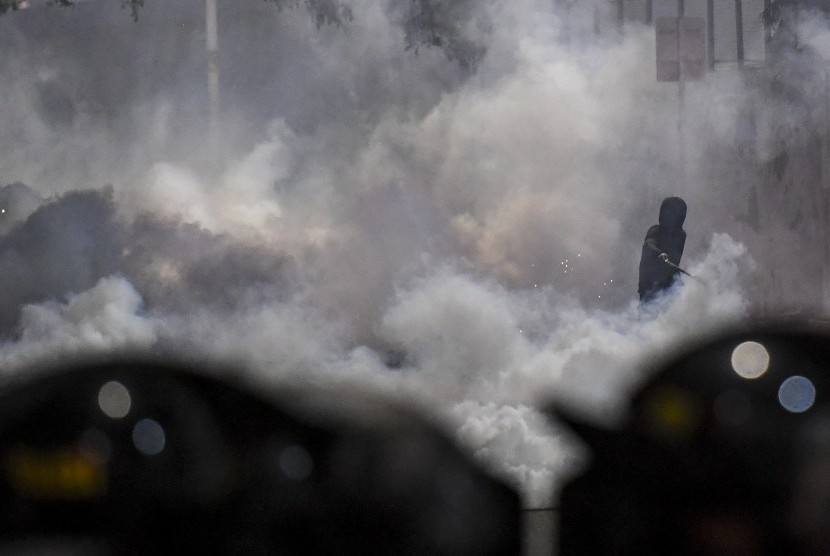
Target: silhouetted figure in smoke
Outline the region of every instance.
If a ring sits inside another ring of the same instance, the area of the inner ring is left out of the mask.
[[[638,290],[641,303],[649,302],[672,285],[679,270],[677,266],[680,262],[685,244],[686,236],[683,226],[687,210],[686,204],[680,197],[670,197],[663,200],[661,205],[658,224],[650,227],[644,240],[639,268],[639,281]]]

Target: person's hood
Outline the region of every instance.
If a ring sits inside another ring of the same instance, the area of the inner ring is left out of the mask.
[[[687,208],[686,204],[680,197],[670,197],[663,200],[660,210],[659,219],[660,226],[669,231],[677,231],[681,230],[686,216]]]

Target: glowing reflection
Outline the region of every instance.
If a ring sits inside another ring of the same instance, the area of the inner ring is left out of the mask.
[[[164,449],[166,440],[164,428],[156,421],[148,418],[140,421],[134,426],[132,436],[133,442],[137,450],[143,454],[150,456],[159,454]]]
[[[762,344],[752,341],[746,341],[737,346],[733,351],[731,359],[732,366],[735,372],[742,377],[748,379],[755,379],[763,375],[769,367],[770,357],[768,352]]]
[[[745,424],[750,418],[752,411],[751,403],[749,398],[745,393],[735,390],[731,390],[720,393],[715,400],[713,406],[714,414],[721,423],[732,426],[739,426]]]
[[[815,400],[816,392],[814,385],[810,380],[802,376],[792,376],[784,381],[779,388],[778,397],[780,403],[786,410],[795,413],[799,413],[807,411],[813,404]]]
[[[119,382],[115,381],[110,381],[103,385],[99,391],[98,396],[98,404],[103,413],[114,419],[119,419],[124,417],[129,413],[131,406],[131,397],[129,392],[126,387]]]
[[[287,478],[296,481],[300,481],[309,477],[313,469],[313,459],[307,450],[300,446],[296,445],[292,445],[281,451],[279,458],[279,464],[281,469]]]

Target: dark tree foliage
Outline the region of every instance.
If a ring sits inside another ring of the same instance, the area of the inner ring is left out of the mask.
[[[339,0],[263,0],[267,2],[276,5],[277,9],[292,8],[304,5],[313,18],[318,27],[329,24],[339,25],[352,19],[352,13],[350,7],[345,3]],[[122,0],[122,7],[129,8],[133,19],[137,20],[140,8],[144,6],[146,0]],[[17,10],[24,4],[26,0],[0,0],[0,15],[10,10]],[[70,7],[75,4],[74,0],[49,0],[49,6]]]
[[[409,8],[404,20],[406,48],[417,52],[420,47],[437,47],[443,50],[449,59],[457,62],[466,69],[474,70],[485,53],[485,48],[466,36],[464,26],[473,22],[477,7],[477,0],[409,0]]]
[[[131,13],[133,20],[138,20],[138,9],[144,5],[145,0],[122,0],[122,7],[130,7]],[[58,0],[65,3],[68,0]]]
[[[767,8],[762,12],[761,17],[764,24],[773,31],[786,22],[798,11],[816,11],[830,14],[830,0],[772,0]]]
[[[807,19],[819,17],[830,17],[830,0],[772,0],[762,13],[761,18],[769,33],[766,62],[767,72],[770,78],[768,83],[770,95],[782,102],[776,105],[782,116],[782,129],[778,130],[778,134],[796,133],[801,130],[808,129],[817,121],[816,107],[823,107],[826,94],[826,73],[824,63],[820,55],[799,33],[799,25]]]
[[[0,15],[10,10],[17,10],[23,2],[23,0],[0,0]]]
[[[482,23],[478,19],[480,0],[391,0],[392,9],[405,31],[405,48],[417,52],[421,48],[440,48],[449,59],[469,71],[474,71],[485,53],[484,46],[469,37],[471,28]],[[328,25],[339,26],[353,20],[353,13],[347,0],[262,0],[281,10],[303,7],[308,11],[318,28]],[[146,0],[121,0],[122,7],[129,9],[133,19],[137,20]],[[26,0],[0,0],[0,14],[21,8]],[[75,0],[48,0],[50,6],[69,7],[74,6]]]
[[[18,10],[25,6],[27,0],[0,0],[0,14],[3,14],[10,10]],[[122,6],[126,8],[130,8],[133,19],[137,19],[139,8],[144,5],[145,0],[122,0]],[[48,6],[71,7],[74,5],[74,0],[48,0]]]
[[[339,0],[264,0],[265,2],[275,4],[278,10],[286,8],[294,8],[302,4],[304,5],[313,18],[318,28],[327,25],[340,25],[345,22],[351,21],[353,17],[351,9],[349,5]]]

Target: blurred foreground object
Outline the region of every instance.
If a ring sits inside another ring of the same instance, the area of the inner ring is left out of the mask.
[[[692,554],[699,555],[830,554],[830,336],[825,329],[786,326],[730,333],[705,343],[661,365],[634,397],[626,422],[616,431],[582,423],[560,409],[552,410],[588,443],[592,456],[586,472],[562,488],[559,554]]]
[[[183,365],[124,359],[48,370],[34,369],[0,390],[0,554],[165,554],[170,553],[233,554],[517,554],[520,550],[520,500],[515,492],[481,471],[473,461],[432,425],[404,410],[353,392],[287,391],[268,398],[215,372],[208,376]]]

